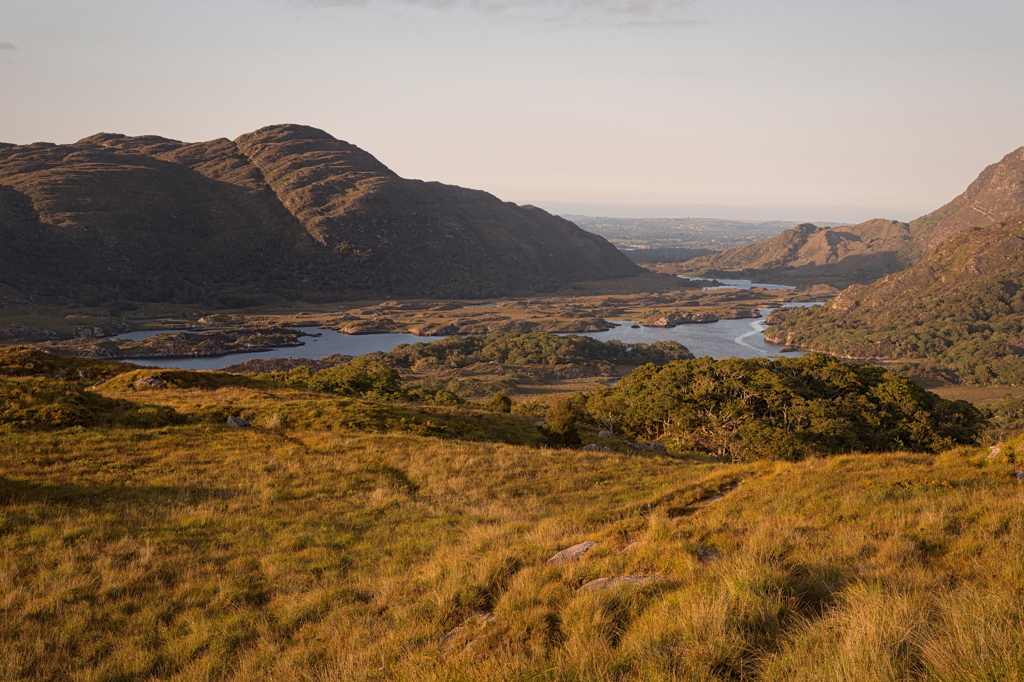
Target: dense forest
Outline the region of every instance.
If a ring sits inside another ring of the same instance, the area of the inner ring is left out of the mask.
[[[907,378],[878,366],[848,363],[820,354],[811,354],[798,358],[771,359],[698,359],[673,362],[661,367],[651,364],[640,367],[612,388],[589,395],[586,401],[586,414],[633,438],[661,441],[681,450],[698,450],[742,460],[767,459],[800,459],[808,455],[905,449],[935,451],[957,444],[973,443],[986,424],[982,414],[967,401],[950,401],[924,390]]]

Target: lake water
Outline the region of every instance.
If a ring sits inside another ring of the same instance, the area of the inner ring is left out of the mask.
[[[669,329],[644,327],[633,329],[629,320],[615,320],[620,326],[608,331],[579,334],[603,341],[617,340],[626,343],[649,343],[668,340],[677,341],[685,346],[696,356],[753,358],[774,356],[797,357],[801,352],[781,353],[779,346],[766,343],[762,335],[766,327],[764,319],[771,309],[761,309],[762,319],[723,320],[714,323],[688,324]],[[304,346],[279,348],[264,352],[234,354],[215,357],[172,359],[157,358],[131,361],[137,364],[171,368],[215,370],[253,358],[259,359],[278,358],[321,358],[335,353],[355,356],[376,351],[386,352],[403,343],[423,343],[437,340],[441,337],[422,337],[409,334],[382,334],[348,335],[327,329],[317,329],[321,337],[301,337]],[[138,340],[167,331],[149,331],[123,334],[116,337]],[[818,305],[815,303],[792,303],[785,307]]]
[[[651,343],[670,340],[678,342],[685,346],[697,357],[709,356],[717,358],[728,357],[746,358],[780,356],[787,357],[797,357],[803,354],[799,351],[782,353],[779,346],[767,343],[763,334],[767,327],[765,319],[772,309],[761,309],[762,318],[753,319],[723,320],[713,323],[687,324],[668,329],[648,327],[630,328],[630,321],[612,320],[622,325],[606,332],[579,334],[603,341],[618,340],[624,343]],[[792,303],[783,307],[808,307],[819,303]]]

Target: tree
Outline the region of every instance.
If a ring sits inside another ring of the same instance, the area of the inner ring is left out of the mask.
[[[510,413],[512,409],[512,400],[505,392],[496,392],[484,406],[487,409],[504,413]]]

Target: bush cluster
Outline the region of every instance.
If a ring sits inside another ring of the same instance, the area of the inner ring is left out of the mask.
[[[385,355],[388,361],[400,367],[411,367],[423,359],[433,364],[457,367],[483,362],[493,362],[501,364],[559,365],[568,364],[593,364],[598,363],[635,365],[649,363],[659,364],[694,357],[685,347],[674,341],[628,344],[615,340],[604,342],[588,337],[575,335],[562,336],[546,332],[520,333],[501,332],[479,335],[455,336],[424,344],[402,344]]]

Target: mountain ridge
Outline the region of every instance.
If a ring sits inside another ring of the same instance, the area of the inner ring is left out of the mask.
[[[867,283],[920,262],[939,244],[954,234],[969,227],[990,225],[1024,211],[1024,146],[985,168],[964,192],[938,209],[909,223],[875,218],[856,225],[824,228],[805,223],[762,242],[687,261],[678,268],[679,274],[719,277],[738,277],[790,284],[825,283],[842,286]]]
[[[265,127],[237,138],[188,143],[152,135],[132,137],[102,132],[66,146],[44,143],[0,146],[0,260],[5,266],[0,283],[31,295],[83,295],[97,298],[199,302],[262,299],[272,296],[343,299],[361,295],[412,295],[478,297],[550,289],[570,281],[627,277],[644,272],[604,239],[534,207],[519,207],[482,191],[401,178],[368,152],[312,127],[284,124]]]

